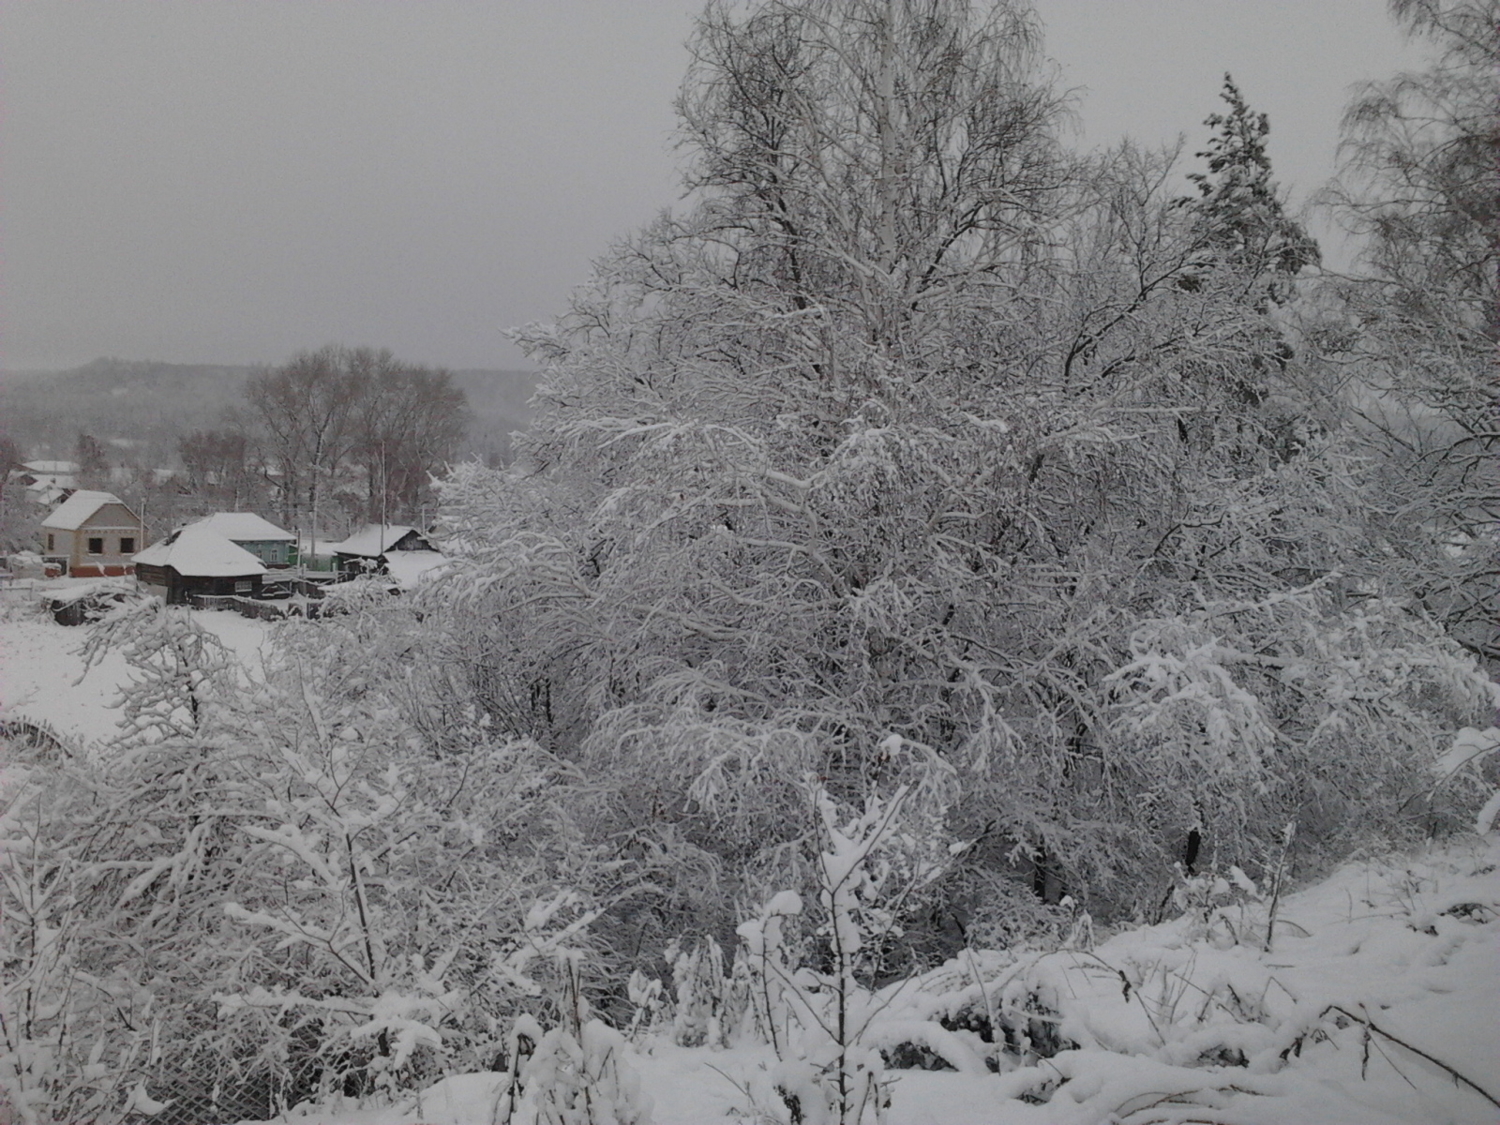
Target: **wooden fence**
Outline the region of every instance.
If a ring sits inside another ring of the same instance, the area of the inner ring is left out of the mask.
[[[266,620],[278,620],[292,616],[314,619],[323,615],[324,603],[319,599],[300,596],[287,599],[271,600],[258,600],[236,595],[218,595],[192,594],[189,603],[196,609],[234,611],[247,618]]]

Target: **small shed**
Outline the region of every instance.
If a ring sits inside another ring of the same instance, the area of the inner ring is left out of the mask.
[[[78,489],[41,522],[41,534],[45,561],[58,565],[63,572],[75,577],[123,576],[132,573],[131,558],[141,546],[144,530],[140,518],[113,493]]]
[[[180,529],[134,557],[136,579],[148,591],[163,597],[170,604],[186,604],[193,594],[258,596],[267,568],[257,557],[201,523]]]
[[[389,558],[399,553],[414,552],[436,553],[428,538],[415,528],[397,525],[370,524],[331,548],[335,557],[337,569],[345,576],[376,573],[381,574],[390,573]]]
[[[297,536],[276,526],[260,516],[249,512],[224,513],[220,512],[206,517],[192,525],[206,527],[255,556],[266,566],[272,568],[286,568],[297,563]]]
[[[128,583],[120,584],[121,580],[106,580],[90,582],[50,592],[46,598],[47,608],[57,623],[66,626],[76,626],[91,623],[127,600],[130,595]]]

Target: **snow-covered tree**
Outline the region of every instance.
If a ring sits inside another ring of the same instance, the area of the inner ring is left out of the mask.
[[[1266,297],[1273,301],[1285,301],[1291,294],[1289,282],[1303,267],[1319,263],[1320,253],[1316,243],[1302,226],[1286,215],[1274,181],[1266,141],[1270,130],[1268,114],[1252,111],[1231,76],[1226,73],[1221,95],[1228,112],[1211,114],[1204,123],[1215,131],[1204,151],[1195,154],[1207,163],[1207,172],[1191,172],[1188,178],[1199,188],[1199,199],[1188,201],[1209,251],[1229,256],[1242,269],[1267,278]]]
[[[1393,0],[1391,13],[1412,37],[1430,43],[1436,56],[1426,69],[1365,85],[1345,112],[1342,175],[1330,192],[1331,203],[1362,244],[1361,271],[1341,286],[1342,301],[1320,324],[1325,349],[1346,368],[1356,388],[1379,479],[1371,515],[1382,534],[1380,548],[1402,572],[1402,584],[1468,648],[1492,663],[1500,656],[1494,625],[1500,605],[1494,529],[1500,513],[1500,479],[1494,406],[1494,366],[1500,333],[1497,249],[1500,245],[1500,210],[1494,185],[1497,156],[1496,100],[1500,93],[1494,62],[1500,43],[1500,6],[1493,0]]]
[[[992,407],[1021,374],[993,368],[1027,315],[994,299],[1043,269],[1048,218],[1063,205],[1062,157],[1052,135],[1057,101],[1040,74],[1034,31],[1019,8],[874,4],[766,4],[744,18],[714,6],[700,27],[699,65],[681,96],[685,134],[701,155],[692,177],[700,202],[689,215],[664,220],[613,255],[562,326],[523,337],[549,370],[541,424],[509,489],[469,472],[448,491],[454,532],[473,547],[468,592],[459,601],[475,693],[498,719],[633,783],[621,786],[622,820],[648,824],[691,816],[689,840],[742,858],[785,836],[800,804],[797,779],[808,769],[834,774],[851,793],[904,764],[866,758],[893,724],[920,745],[961,743],[957,698],[988,690],[984,674],[963,674],[992,613],[984,546],[965,558],[970,525],[994,529],[993,476],[1010,462],[1006,422]]]
[[[328,346],[296,355],[281,366],[254,374],[246,384],[246,402],[259,429],[258,442],[273,464],[283,519],[291,526],[334,522],[330,517],[336,499],[348,499],[351,519],[415,519],[426,498],[430,473],[446,461],[463,435],[468,419],[464,393],[453,385],[451,373],[402,362],[384,348]],[[363,475],[363,488],[341,498],[341,486],[353,485]]]
[[[230,659],[219,638],[200,624],[186,607],[165,605],[155,597],[138,597],[125,602],[92,625],[81,649],[85,665],[84,675],[113,651],[119,650],[130,667],[130,682],[120,691],[121,733],[115,741],[122,745],[192,737],[214,722],[213,708],[224,708],[235,685]]]
[[[1055,140],[1057,109],[1027,14],[1008,4],[770,1],[749,8],[709,7],[680,104],[694,192],[689,207],[614,248],[559,322],[519,336],[546,370],[536,425],[511,473],[459,473],[445,492],[450,530],[464,557],[425,607],[455,701],[609,779],[611,794],[581,816],[601,838],[670,840],[675,859],[759,880],[804,832],[798,779],[810,772],[856,805],[943,762],[964,780],[947,811],[955,834],[975,840],[944,893],[994,904],[997,884],[1030,868],[1045,895],[1110,890],[1117,906],[1156,898],[1183,838],[1206,818],[1236,856],[1279,837],[1287,819],[1240,814],[1209,770],[1168,780],[1152,739],[1120,720],[1119,672],[1137,659],[1132,639],[1150,624],[1221,604],[1261,604],[1348,573],[1354,599],[1380,595],[1380,580],[1360,559],[1362,485],[1325,372],[1292,353],[1265,289],[1282,258],[1214,251],[1215,226],[1170,196],[1172,159],[1128,147],[1088,160],[1069,159]],[[1239,680],[1278,730],[1317,726],[1323,700]],[[1394,809],[1427,738],[1401,735],[1366,786]],[[1245,784],[1278,787],[1313,759],[1261,755]],[[1344,806],[1297,844],[1313,852],[1349,835],[1358,811]],[[1327,636],[1342,637],[1350,600],[1309,599]],[[1215,731],[1217,751],[1238,754],[1239,729]],[[1271,190],[1254,153],[1245,190]],[[1239,122],[1255,146],[1263,139],[1247,109]],[[1296,644],[1267,635],[1254,651]],[[1213,181],[1240,182],[1226,163]]]

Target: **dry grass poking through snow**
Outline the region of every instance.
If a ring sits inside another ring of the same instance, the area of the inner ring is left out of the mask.
[[[1439,1125],[1492,1125],[1500,1116],[1493,1068],[1500,1018],[1500,842],[1470,840],[1411,856],[1352,865],[1282,902],[1272,949],[1263,950],[1266,906],[1241,885],[1211,886],[1189,913],[1169,923],[1122,932],[1091,947],[1027,954],[978,952],[891,990],[868,1039],[944,1062],[951,1069],[897,1071],[889,1125]],[[775,1061],[763,1047],[683,1048],[647,1035],[632,1059],[659,1125],[788,1121],[767,1077]],[[455,1075],[407,1106],[309,1110],[291,1120],[322,1125],[490,1125],[499,1075]]]

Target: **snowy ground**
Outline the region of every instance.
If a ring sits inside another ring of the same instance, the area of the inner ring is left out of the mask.
[[[1262,950],[1266,904],[1246,895],[1213,912],[1122,933],[1092,948],[984,962],[998,998],[1006,973],[1044,996],[1061,1016],[1060,1032],[1079,1047],[1000,1074],[946,1071],[896,1071],[889,1125],[1134,1125],[1199,1122],[1227,1125],[1490,1125],[1500,1119],[1496,1050],[1500,1043],[1500,843],[1470,840],[1418,855],[1354,864],[1281,902],[1273,949]],[[684,1049],[659,1038],[641,1043],[633,1063],[658,1125],[786,1120],[766,1080],[773,1061],[764,1049]],[[449,1078],[406,1106],[307,1110],[285,1119],[309,1125],[491,1125],[502,1077],[484,1073]],[[909,992],[889,1013],[892,1021],[941,1006],[941,999]]]
[[[85,674],[78,650],[86,635],[86,628],[58,626],[48,614],[30,615],[12,610],[0,620],[0,718],[23,718],[38,721],[87,745],[106,740],[116,735],[118,689],[128,676],[127,664],[118,653],[111,653]],[[270,624],[224,611],[192,611],[197,619],[226,645],[243,667],[258,671]]]

